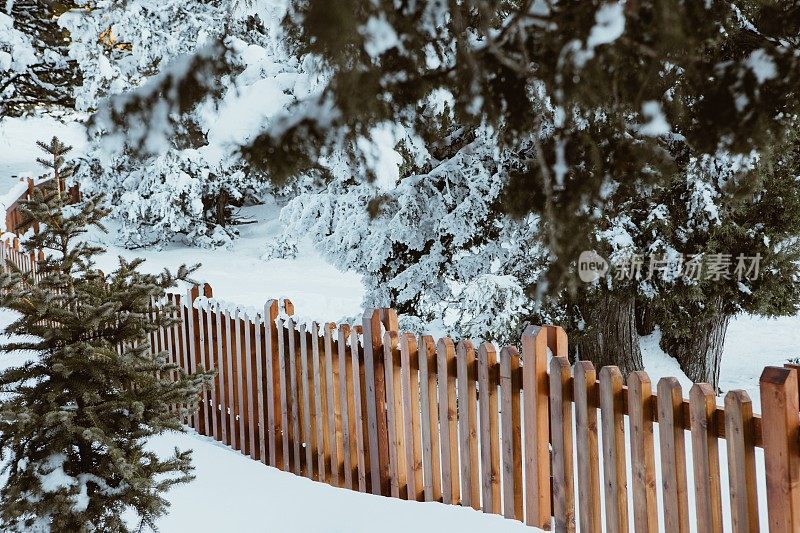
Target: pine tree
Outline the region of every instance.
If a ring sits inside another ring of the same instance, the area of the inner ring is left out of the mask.
[[[126,261],[121,259],[117,270],[106,275],[94,267],[93,258],[104,250],[80,239],[91,226],[101,228],[105,213],[96,197],[68,207],[54,180],[34,189],[31,199],[21,206],[30,224],[39,224],[39,231],[24,240],[25,253],[44,253],[34,273],[21,271],[9,263],[0,278],[0,305],[19,314],[5,331],[19,339],[0,346],[3,353],[26,351],[34,355],[25,363],[0,373],[0,449],[8,478],[0,492],[0,525],[7,531],[128,531],[134,528],[124,522],[122,513],[132,510],[141,518],[141,525],[155,527],[155,521],[169,506],[163,495],[171,486],[192,480],[190,451],[177,451],[166,459],[146,449],[147,438],[166,431],[182,431],[181,421],[193,407],[207,374],[187,375],[166,361],[164,352],[152,357],[148,337],[159,327],[175,323],[165,314],[150,318],[150,301],[164,297],[165,290],[190,273],[182,266],[176,277],[167,271],[155,276],[138,272],[142,260]],[[56,140],[46,145],[55,175],[64,175],[63,156],[67,148]],[[176,381],[158,378],[176,373]]]
[[[58,16],[77,6],[70,0],[56,2],[44,0],[8,0],[5,4],[8,15],[13,22],[14,29],[24,35],[27,42],[24,48],[16,42],[9,52],[15,58],[30,56],[20,67],[4,70],[0,61],[0,115],[16,116],[29,113],[40,107],[74,108],[75,102],[73,91],[81,82],[81,74],[75,61],[69,57],[70,33],[58,25]],[[0,12],[0,45],[3,43],[3,16]],[[3,51],[0,46],[0,60]],[[32,55],[26,53],[28,48]]]

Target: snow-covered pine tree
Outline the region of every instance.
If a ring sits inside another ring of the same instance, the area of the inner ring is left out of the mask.
[[[70,0],[55,2],[40,0],[9,0],[5,3],[6,13],[0,13],[0,116],[16,116],[32,112],[37,108],[46,107],[74,108],[73,89],[82,82],[76,62],[68,56],[69,33],[58,25],[56,18],[76,5]]]
[[[800,199],[800,131],[793,129],[785,140],[764,151],[759,158],[731,158],[728,154],[694,160],[657,197],[656,210],[664,216],[652,216],[643,222],[642,245],[657,256],[682,254],[685,266],[690,260],[699,261],[702,268],[699,279],[685,275],[656,276],[642,294],[638,304],[647,308],[661,332],[661,347],[675,358],[691,380],[718,385],[726,331],[731,318],[741,313],[769,316],[795,315],[800,304]],[[749,175],[747,179],[738,178],[737,167],[744,167]]]
[[[21,206],[30,224],[38,223],[40,231],[24,240],[25,253],[47,252],[37,264],[36,277],[9,264],[0,278],[0,305],[19,314],[5,331],[17,339],[0,347],[3,353],[22,351],[32,354],[28,361],[0,372],[0,448],[7,478],[0,492],[0,523],[4,531],[134,531],[137,525],[124,522],[124,513],[133,511],[145,526],[154,527],[156,519],[168,509],[164,493],[171,486],[191,480],[191,452],[176,450],[172,457],[163,457],[145,448],[148,437],[167,431],[182,431],[181,420],[195,404],[206,374],[187,375],[179,371],[176,381],[158,378],[178,369],[166,363],[164,354],[150,355],[149,335],[159,326],[171,324],[164,314],[152,320],[149,304],[190,272],[184,267],[173,274],[147,275],[136,270],[142,261],[120,261],[118,269],[106,275],[93,267],[93,257],[103,250],[80,239],[89,226],[99,226],[106,212],[94,198],[74,206],[65,206],[63,196],[53,182],[34,190],[31,200]],[[47,146],[58,172],[65,147],[56,141]]]

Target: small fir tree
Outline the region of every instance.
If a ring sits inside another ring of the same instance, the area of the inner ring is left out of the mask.
[[[34,190],[31,199],[22,205],[30,224],[38,223],[41,230],[24,241],[25,253],[45,252],[34,275],[8,264],[0,278],[0,305],[19,314],[4,332],[18,339],[0,347],[5,354],[22,351],[34,354],[26,363],[0,372],[0,450],[8,479],[0,490],[0,527],[5,531],[129,531],[123,514],[132,510],[140,517],[139,527],[155,527],[155,521],[169,506],[163,495],[171,486],[192,480],[190,451],[176,451],[172,457],[163,458],[145,448],[148,438],[166,431],[182,431],[181,421],[194,406],[200,388],[208,376],[205,372],[189,376],[165,361],[164,352],[153,357],[148,339],[158,327],[173,324],[168,312],[152,319],[149,302],[163,298],[165,291],[191,272],[182,266],[176,276],[167,271],[157,275],[142,274],[137,269],[143,260],[120,261],[118,269],[106,276],[94,266],[93,258],[104,250],[80,239],[90,226],[99,227],[106,211],[99,207],[99,199],[91,198],[78,205],[67,206],[54,180]],[[63,172],[63,156],[67,148],[55,140],[47,147],[56,174]],[[172,373],[178,376],[175,381],[157,378]]]

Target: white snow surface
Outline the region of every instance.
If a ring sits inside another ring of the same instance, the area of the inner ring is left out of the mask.
[[[44,169],[36,162],[36,158],[44,155],[36,145],[37,140],[47,142],[56,135],[62,142],[73,147],[73,151],[67,156],[73,158],[82,155],[87,145],[86,131],[84,126],[78,122],[72,121],[62,121],[48,116],[23,118],[7,117],[0,118],[0,195],[8,190],[10,181],[17,182],[19,176],[30,174],[36,176],[44,173]]]

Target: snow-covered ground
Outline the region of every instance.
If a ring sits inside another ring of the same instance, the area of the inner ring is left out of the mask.
[[[162,532],[193,531],[427,531],[450,530],[477,531],[530,531],[518,523],[457,507],[392,500],[334,488],[267,467],[196,434],[168,434],[152,440],[151,445],[166,452],[174,446],[194,449],[197,479],[189,485],[174,488],[168,496],[172,504],[170,515],[160,523]],[[258,309],[268,298],[291,297],[301,320],[336,321],[360,314],[364,289],[358,275],[339,271],[325,262],[307,240],[300,239],[298,256],[294,259],[264,261],[260,258],[269,239],[280,232],[279,207],[270,201],[262,206],[245,208],[242,213],[259,222],[240,227],[241,235],[229,249],[202,249],[173,244],[161,250],[125,250],[114,246],[114,223],[109,224],[109,235],[92,234],[91,239],[108,246],[109,251],[100,261],[100,269],[113,270],[117,255],[146,258],[146,270],[174,269],[182,263],[203,265],[194,278],[211,283],[217,298]],[[754,401],[756,411],[760,411],[758,380],[764,365],[782,365],[788,358],[800,356],[800,316],[771,319],[743,316],[735,318],[729,327],[721,373],[722,391],[738,388],[746,390]],[[76,124],[60,125],[51,119],[0,119],[0,197],[17,184],[19,174],[37,173],[35,140],[57,134],[81,151],[83,147],[83,129]],[[645,365],[654,382],[662,376],[677,376],[683,384],[685,396],[691,384],[674,361],[658,348],[658,332],[642,339]],[[0,330],[11,317],[0,311]],[[15,358],[3,357],[0,366],[16,363]],[[723,478],[727,465],[722,454]]]

